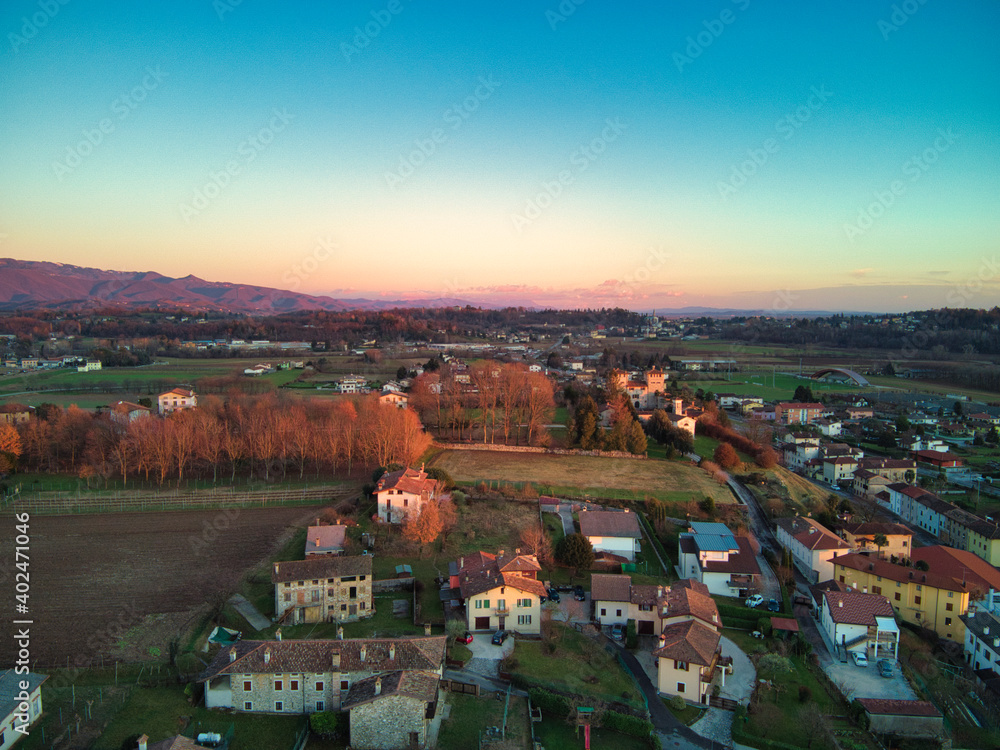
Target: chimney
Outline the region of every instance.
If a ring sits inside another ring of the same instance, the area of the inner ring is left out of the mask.
[[[336,672],[340,672],[341,656],[339,651],[332,651],[331,654],[331,665],[332,671]]]
[[[236,656],[237,656],[235,647],[231,647],[229,654],[230,658],[230,663],[234,662],[236,660]]]
[[[363,664],[366,660],[367,649],[366,644],[362,644],[360,651],[360,660]]]
[[[339,640],[343,640],[344,636],[344,631],[343,626],[338,626],[337,631],[337,639]]]
[[[320,545],[320,537],[318,536],[316,536],[314,544],[318,549]]]
[[[424,635],[428,637],[431,636],[431,623],[425,621],[424,626]]]
[[[989,633],[989,626],[985,626],[983,629],[983,633],[984,635],[988,635]]]
[[[376,677],[374,689],[374,695],[377,696],[381,694],[381,689],[382,685],[381,681],[381,677]]]
[[[270,662],[271,655],[271,651],[270,647],[265,648],[264,657],[264,663],[267,664]]]
[[[275,637],[276,635],[276,640],[280,642],[282,641],[282,630],[283,629],[279,628],[276,630]]]
[[[274,574],[277,575],[279,567],[279,565],[278,563],[274,563]]]
[[[498,552],[498,557],[503,557],[505,553],[505,550],[503,549],[499,549]]]
[[[394,660],[395,654],[395,645],[396,644],[392,643],[389,648],[389,658],[390,660]]]
[[[461,556],[459,560],[459,570],[463,569],[464,567],[464,556]]]
[[[841,608],[843,607],[843,601],[844,600],[840,599],[838,601],[838,607]]]
[[[144,734],[138,738],[138,750],[147,750],[148,736]]]

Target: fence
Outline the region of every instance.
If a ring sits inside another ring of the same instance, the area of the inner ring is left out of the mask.
[[[160,493],[140,493],[118,492],[99,495],[84,495],[73,493],[48,493],[44,496],[20,496],[7,506],[15,512],[28,512],[34,515],[67,515],[93,513],[172,511],[183,510],[208,510],[224,508],[244,508],[307,505],[315,505],[325,503],[344,494],[344,488],[339,486],[291,490],[266,490],[260,491],[225,489],[197,491],[179,491]]]

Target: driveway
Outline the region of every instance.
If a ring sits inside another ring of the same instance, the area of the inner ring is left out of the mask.
[[[509,637],[502,646],[493,645],[491,641],[493,633],[484,633],[482,634],[474,634],[472,643],[467,646],[472,653],[472,658],[467,662],[465,669],[487,678],[496,679],[499,673],[499,662],[513,651],[515,647],[515,641],[513,636]]]
[[[720,642],[723,656],[733,657],[733,674],[725,676],[725,686],[720,685],[720,695],[746,705],[751,697],[756,681],[756,671],[749,657],[733,642],[723,636]],[[728,748],[732,743],[731,730],[734,716],[733,712],[710,706],[700,720],[691,725],[691,729],[699,735]]]
[[[572,592],[560,592],[560,602],[546,602],[542,607],[552,611],[552,619],[558,622],[587,624],[592,622],[590,593],[586,591],[586,600],[581,602],[576,600]]]

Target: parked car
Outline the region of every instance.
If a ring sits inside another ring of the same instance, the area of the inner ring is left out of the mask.
[[[550,588],[548,591],[548,599],[553,602],[560,603],[560,595],[558,591],[554,588]]]
[[[586,593],[581,585],[576,585],[574,588],[574,599],[577,601],[586,601]]]
[[[509,635],[508,631],[504,630],[499,630],[495,632],[492,638],[492,645],[502,645]]]
[[[762,595],[758,594],[753,594],[745,599],[745,606],[753,608],[760,606],[764,600]]]
[[[473,635],[468,630],[462,635],[456,639],[458,643],[466,644],[467,645],[473,642]]]
[[[868,663],[867,657],[864,652],[852,652],[852,657],[854,661],[855,665],[862,667],[867,667]]]
[[[611,636],[613,640],[618,641],[623,641],[625,633],[625,626],[619,623],[617,623],[612,626],[611,631]]]
[[[780,602],[773,598],[768,601],[767,606],[767,610],[771,612],[780,612],[781,606]]]
[[[892,664],[889,660],[883,659],[879,659],[876,664],[880,676],[886,678],[893,678],[893,669]]]

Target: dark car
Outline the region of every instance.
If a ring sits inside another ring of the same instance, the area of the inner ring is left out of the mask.
[[[495,632],[492,638],[492,645],[502,645],[509,635],[508,631],[504,630],[499,630]]]
[[[885,659],[881,659],[877,661],[877,669],[881,677],[888,678],[893,678],[893,670],[891,662]]]
[[[611,636],[613,640],[618,641],[623,641],[625,633],[625,627],[621,623],[617,623],[612,626],[611,631]]]
[[[586,593],[581,585],[576,585],[574,588],[574,599],[577,601],[586,601]]]
[[[554,588],[550,588],[548,591],[548,599],[553,602],[560,602],[560,595],[558,591]]]
[[[468,630],[462,635],[456,639],[458,643],[466,644],[467,645],[473,642],[473,635]]]
[[[779,612],[781,608],[780,603],[775,599],[770,599],[767,604],[767,610],[771,612]]]

